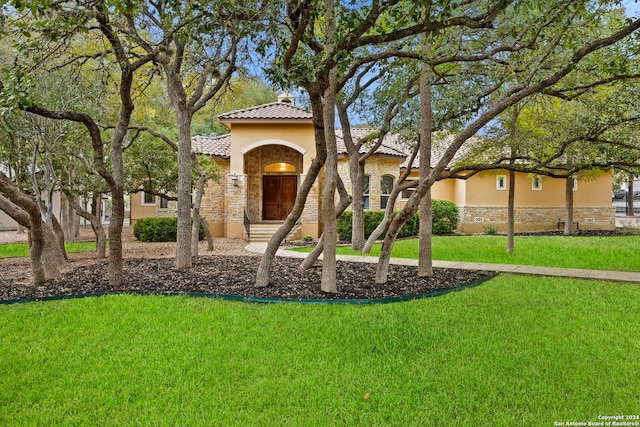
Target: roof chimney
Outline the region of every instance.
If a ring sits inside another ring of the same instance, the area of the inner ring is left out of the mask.
[[[278,96],[278,102],[285,103],[293,105],[295,105],[295,98],[291,93],[285,92],[279,95]]]

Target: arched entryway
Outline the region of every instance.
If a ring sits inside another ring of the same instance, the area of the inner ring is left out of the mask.
[[[297,150],[288,146],[275,144],[257,146],[244,154],[244,164],[248,182],[247,205],[247,212],[251,222],[272,221],[283,221],[292,210],[297,192],[299,179],[303,164],[303,154]]]

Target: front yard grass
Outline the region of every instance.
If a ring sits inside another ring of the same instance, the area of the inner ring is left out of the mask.
[[[29,256],[28,247],[28,243],[12,243],[8,244],[4,244],[0,245],[0,258],[27,257]],[[78,242],[76,243],[65,243],[65,247],[68,253],[74,253],[88,251],[96,251],[96,242]]]
[[[480,286],[437,298],[386,305],[258,305],[182,297],[116,296],[0,306],[0,425],[211,425],[304,426],[371,425],[547,426],[569,421],[598,421],[598,415],[638,414],[640,395],[640,317],[640,287],[628,284],[502,275]]]
[[[640,236],[609,236],[605,237],[589,236],[515,236],[515,253],[506,253],[506,236],[474,235],[470,236],[433,236],[433,259],[438,260],[525,265],[623,271],[640,271],[640,259],[637,255],[640,251]],[[407,239],[397,241],[392,252],[392,257],[405,258],[418,258],[418,239]],[[347,246],[340,246],[337,250],[338,254],[351,255],[363,255],[359,252],[353,251]],[[369,255],[378,256],[382,245],[376,244]],[[301,251],[310,251],[310,248],[295,248]]]

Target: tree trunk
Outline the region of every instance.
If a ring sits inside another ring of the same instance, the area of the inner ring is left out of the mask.
[[[199,176],[196,188],[196,193],[193,205],[193,212],[191,246],[192,256],[198,256],[199,233],[199,229],[201,222],[200,210],[201,202],[204,193],[206,181],[206,176],[199,163],[197,158],[194,153],[191,153],[191,157],[192,163],[196,170]]]
[[[573,189],[574,185],[574,178],[568,176],[565,180],[565,187],[566,209],[566,213],[564,229],[563,235],[569,235],[573,234],[574,230],[574,216],[573,212],[574,208],[574,193]]]
[[[516,176],[515,171],[509,170],[507,218],[507,253],[514,253],[515,249],[515,182]],[[515,163],[516,151],[516,143],[517,123],[518,117],[520,113],[520,109],[518,105],[514,105],[511,110],[511,115],[509,123],[509,133],[510,159],[509,163],[512,167]]]
[[[366,241],[365,236],[364,209],[363,192],[364,164],[359,161],[358,152],[355,156],[349,155],[349,160],[352,189],[352,196],[353,200],[352,207],[352,242],[351,246],[353,250],[361,251]]]
[[[71,234],[71,229],[69,220],[71,207],[67,200],[66,195],[62,194],[60,199],[61,203],[61,216],[60,220],[62,224],[64,236],[65,236],[65,240],[70,242],[72,241]]]
[[[211,252],[214,248],[213,238],[209,229],[208,223],[205,217],[200,217],[200,224],[202,225],[207,243],[207,251]]]
[[[432,110],[430,76],[430,65],[423,61],[420,65],[420,78],[421,122],[419,145],[420,156],[419,167],[420,181],[426,180],[430,172],[431,168],[432,128]],[[418,272],[418,277],[429,277],[433,275],[432,249],[432,211],[431,190],[429,189],[420,203],[419,234],[419,249]],[[426,35],[423,35],[423,48],[426,54],[429,48],[429,46]]]
[[[56,216],[52,212],[51,216],[52,224],[52,230],[59,248],[64,260],[67,261],[68,257],[66,252],[64,232]]]
[[[368,238],[362,251],[364,253],[369,253],[371,250],[373,245],[378,238],[387,228],[393,220],[394,216],[394,211],[393,207],[401,190],[396,185],[389,196],[388,204],[382,220],[374,230]],[[412,217],[414,215],[417,209],[413,211]]]
[[[433,273],[432,246],[432,206],[431,190],[430,189],[420,203],[419,232],[419,252],[418,275],[420,277],[431,277]]]
[[[311,267],[316,261],[324,249],[324,233],[323,233],[314,249],[308,254],[299,267],[301,270],[305,270]],[[342,179],[338,175],[337,189],[340,196],[340,200],[338,205],[336,208],[336,218],[342,214],[351,203],[351,199],[344,186]]]
[[[313,115],[314,134],[316,146],[316,155],[312,162],[305,178],[301,184],[291,212],[284,222],[274,234],[269,242],[261,260],[256,277],[256,287],[262,287],[268,286],[270,271],[276,253],[282,241],[286,237],[302,214],[307,197],[323,166],[327,156],[324,132],[323,111],[323,105],[321,97],[314,88],[309,88],[309,92]]]
[[[123,257],[122,234],[125,207],[124,200],[124,166],[122,145],[127,131],[124,125],[128,126],[133,108],[132,104],[129,111],[125,112],[129,118],[127,119],[121,118],[112,137],[110,151],[112,166],[112,178],[109,185],[112,202],[112,212],[108,230],[109,236],[109,285],[114,289],[122,287],[124,281],[123,270]]]
[[[122,286],[124,280],[123,273],[123,260],[122,233],[124,217],[124,194],[123,187],[119,185],[111,189],[112,201],[112,213],[108,231],[109,235],[109,283],[112,288],[118,288]]]
[[[337,160],[337,144],[335,130],[335,111],[337,84],[337,69],[335,65],[329,72],[329,85],[325,92],[323,113],[325,126],[325,139],[327,150],[327,156],[325,166],[325,179],[322,197],[322,216],[324,227],[323,233],[324,239],[323,262],[321,281],[321,291],[332,293],[337,293],[336,270],[336,258],[337,228],[335,198],[338,177]],[[326,18],[327,37],[330,41],[327,46],[327,55],[332,55],[335,41],[335,20],[333,0],[325,0],[327,14]]]
[[[100,215],[100,208],[101,194],[94,194],[92,197],[92,212],[90,213],[83,209],[77,201],[70,195],[66,196],[69,204],[77,215],[89,221],[90,223],[96,239],[96,256],[99,258],[106,258],[106,237],[103,225],[102,226]]]
[[[631,174],[629,174],[628,181],[627,205],[627,216],[631,216],[630,217],[634,216],[634,203],[633,199],[634,187],[634,176]]]
[[[192,235],[192,220],[191,216],[192,212],[191,199],[192,184],[191,169],[192,164],[191,157],[191,149],[190,118],[188,113],[181,111],[177,108],[178,103],[174,102],[174,106],[178,122],[178,175],[179,173],[177,192],[177,233],[175,267],[179,269],[192,268],[192,248],[191,243]],[[193,221],[198,226],[199,222]]]
[[[43,264],[43,252],[45,252],[45,243],[46,241],[45,230],[50,231],[44,223],[42,219],[40,208],[35,200],[28,196],[21,193],[7,177],[0,170],[0,191],[4,196],[0,195],[0,208],[6,213],[29,229],[29,254],[32,271],[34,287],[43,285],[45,281],[60,276],[59,266],[64,264],[64,260],[54,262],[50,262],[48,257],[47,262]],[[53,233],[49,233],[49,240],[56,249],[58,247],[53,238]]]
[[[511,170],[509,171],[508,194],[507,219],[507,253],[514,253],[515,249],[515,241],[514,237],[515,233],[515,180],[516,175],[515,171]]]

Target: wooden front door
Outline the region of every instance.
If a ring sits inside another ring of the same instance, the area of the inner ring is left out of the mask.
[[[297,191],[297,176],[283,175],[265,175],[263,178],[263,220],[284,220],[292,210],[294,204]]]

